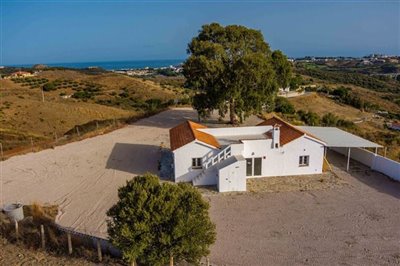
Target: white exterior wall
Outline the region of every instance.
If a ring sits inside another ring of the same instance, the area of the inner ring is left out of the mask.
[[[240,191],[246,191],[246,160],[240,160],[242,161],[237,161],[219,170],[217,187],[219,192]]]
[[[288,175],[317,174],[322,173],[322,169],[324,152],[324,145],[318,142],[303,136],[277,149],[273,148],[271,139],[253,140],[244,140],[242,144],[231,144],[231,155],[241,155],[245,158],[262,158],[262,175],[253,177],[283,176]],[[204,162],[222,150],[215,149],[196,141],[190,143],[174,151],[174,164],[175,182],[190,182],[204,170],[202,169],[192,169],[192,158],[202,157]],[[246,184],[246,161],[244,160],[232,164],[218,170],[214,166],[207,169],[204,176],[197,181],[196,185],[218,185],[220,191],[241,191],[245,190]],[[299,166],[299,156],[309,155],[309,166]]]
[[[192,169],[192,158],[197,158],[202,157],[204,162],[206,157],[210,157],[220,151],[219,149],[214,149],[210,147],[196,141],[194,141],[181,147],[173,151],[174,157],[174,172],[175,182],[191,182],[193,178],[202,172],[202,169]]]
[[[244,141],[245,145],[243,157],[247,158],[262,157],[262,175],[253,177],[281,176],[290,175],[317,174],[322,173],[324,150],[324,146],[320,143],[307,138],[303,136],[277,149],[272,148],[272,140],[260,140]],[[303,155],[309,155],[309,166],[299,166],[299,156]]]

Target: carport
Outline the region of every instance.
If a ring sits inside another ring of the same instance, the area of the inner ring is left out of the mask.
[[[325,154],[326,155],[327,148],[347,148],[347,165],[346,170],[349,171],[350,160],[351,156],[351,148],[375,148],[375,154],[377,154],[377,149],[383,147],[378,144],[365,139],[347,132],[335,127],[325,127],[303,126],[299,126],[300,129],[310,134],[326,143]]]

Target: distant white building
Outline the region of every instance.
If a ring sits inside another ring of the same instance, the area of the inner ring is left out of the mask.
[[[23,71],[18,71],[13,73],[12,73],[8,76],[3,78],[5,78],[9,79],[14,78],[21,78],[32,77],[36,75],[29,72]]]
[[[217,185],[219,192],[234,191],[246,191],[246,178],[311,174],[321,174],[323,166],[325,143],[319,139],[277,117],[273,117],[256,126],[228,128],[209,128],[191,121],[187,121],[175,127],[170,130],[170,139],[174,160],[174,182],[191,182],[195,185]]]

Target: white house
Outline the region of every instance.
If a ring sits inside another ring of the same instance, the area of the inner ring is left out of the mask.
[[[246,191],[246,178],[310,174],[318,174],[322,172],[324,156],[325,143],[312,135],[298,128],[293,126],[277,117],[274,117],[263,122],[257,126],[228,128],[209,128],[191,121],[187,121],[175,127],[170,130],[170,139],[174,160],[174,176],[175,182],[191,182],[195,185],[217,185],[219,192],[232,191]]]

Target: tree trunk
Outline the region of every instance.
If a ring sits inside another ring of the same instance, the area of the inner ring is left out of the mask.
[[[173,256],[170,256],[170,261],[169,265],[171,266],[175,265],[174,264]]]
[[[238,123],[238,117],[235,111],[235,101],[234,99],[230,99],[229,105],[230,119],[230,123],[234,125],[237,125]]]
[[[133,266],[135,266],[136,265],[135,260],[132,260],[130,265]]]

